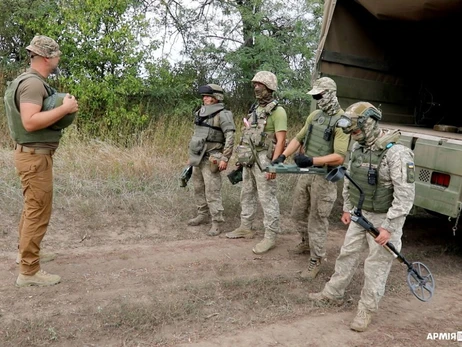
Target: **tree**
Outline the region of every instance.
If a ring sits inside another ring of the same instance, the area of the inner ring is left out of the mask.
[[[173,1],[161,1],[164,6],[165,14],[160,22],[166,28],[165,33],[170,36],[177,34],[182,37],[183,46],[183,54],[197,66],[206,66],[208,71],[206,79],[223,84],[231,92],[234,103],[246,108],[252,100],[249,82],[257,70],[269,70],[277,74],[281,87],[281,98],[287,102],[296,105],[305,104],[311,100],[305,96],[310,84],[312,64],[319,30],[322,5],[320,1],[310,1],[302,2],[294,0],[283,1],[271,0],[266,1],[256,0]]]

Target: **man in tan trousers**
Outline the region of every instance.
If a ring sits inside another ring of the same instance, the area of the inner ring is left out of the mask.
[[[4,98],[6,112],[10,134],[15,143],[14,161],[16,170],[21,180],[24,199],[24,204],[19,226],[19,247],[18,262],[20,262],[20,273],[15,284],[20,287],[33,285],[40,286],[47,286],[59,283],[61,279],[58,275],[49,274],[42,270],[40,265],[41,261],[54,259],[55,255],[40,253],[40,244],[47,230],[51,215],[53,190],[52,155],[57,148],[62,134],[62,129],[56,126],[66,115],[78,112],[78,104],[75,98],[68,94],[62,100],[62,105],[47,111],[43,110],[44,100],[57,92],[46,83],[46,78],[57,69],[61,54],[58,44],[51,38],[44,36],[36,36],[26,48],[29,53],[31,62],[30,69],[16,78],[7,88]]]

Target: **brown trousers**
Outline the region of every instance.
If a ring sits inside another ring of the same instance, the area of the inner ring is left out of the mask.
[[[19,251],[21,256],[20,273],[24,275],[33,275],[40,270],[39,254],[41,242],[47,230],[51,215],[52,207],[53,183],[53,176],[52,167],[53,163],[51,154],[26,153],[16,149],[14,155],[15,167],[21,181],[23,192],[24,202],[23,209],[19,225]]]

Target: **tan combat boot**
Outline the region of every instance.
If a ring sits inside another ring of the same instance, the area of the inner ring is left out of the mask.
[[[202,214],[200,214],[194,218],[191,219],[186,223],[190,226],[198,226],[203,224],[207,224],[209,221],[209,216]]]
[[[270,231],[266,231],[263,240],[261,241],[252,249],[253,253],[258,254],[262,254],[267,252],[275,247],[276,243],[276,235],[275,233]]]
[[[308,296],[309,299],[319,304],[330,304],[339,306],[343,304],[343,299],[338,299],[326,294],[322,292],[317,292],[319,293],[309,293]]]
[[[19,275],[16,281],[16,286],[20,287],[33,286],[49,286],[54,285],[60,282],[61,280],[60,276],[56,275],[49,274],[42,270],[40,270],[35,274],[30,276],[26,275],[19,274]]]
[[[226,237],[232,239],[242,238],[251,239],[255,236],[255,234],[251,229],[251,227],[248,227],[242,224],[238,227],[238,228],[232,231],[233,232],[226,233]]]
[[[371,321],[372,317],[371,313],[368,312],[364,310],[358,310],[356,317],[354,319],[350,325],[350,329],[358,332],[362,332],[366,331],[367,328]]]
[[[212,225],[210,229],[207,234],[209,236],[215,236],[219,235],[222,231],[222,226],[223,222],[213,221],[212,220]]]
[[[310,253],[310,247],[308,241],[302,240],[299,244],[289,251],[291,253],[296,255]]]
[[[40,251],[39,254],[40,259],[40,263],[44,263],[49,262],[54,260],[57,256],[55,253],[48,253]],[[16,264],[20,264],[21,260],[21,254],[18,252],[16,259]]]
[[[310,262],[308,268],[301,272],[300,278],[308,280],[311,280],[315,279],[319,272],[320,271],[321,259],[310,259]]]

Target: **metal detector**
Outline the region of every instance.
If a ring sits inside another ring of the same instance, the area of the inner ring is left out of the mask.
[[[433,276],[428,267],[424,264],[420,262],[409,263],[396,249],[392,243],[388,242],[383,246],[393,254],[397,256],[398,260],[406,265],[408,269],[407,280],[408,285],[411,291],[417,299],[426,302],[430,300],[433,295],[435,288],[435,281]],[[359,185],[347,174],[347,170],[344,166],[339,166],[328,173],[326,177],[327,181],[336,182],[344,177],[346,177],[359,191],[360,195],[358,205],[353,211],[350,211],[352,221],[364,228],[367,232],[375,238],[379,235],[378,229],[363,216],[361,211],[365,196],[363,191]]]
[[[286,174],[327,174],[327,167],[315,167],[301,168],[294,164],[282,164],[282,163],[275,165],[269,165],[263,168],[258,156],[256,148],[251,138],[249,138],[249,146],[251,149],[252,154],[259,169],[263,172],[275,173]]]

